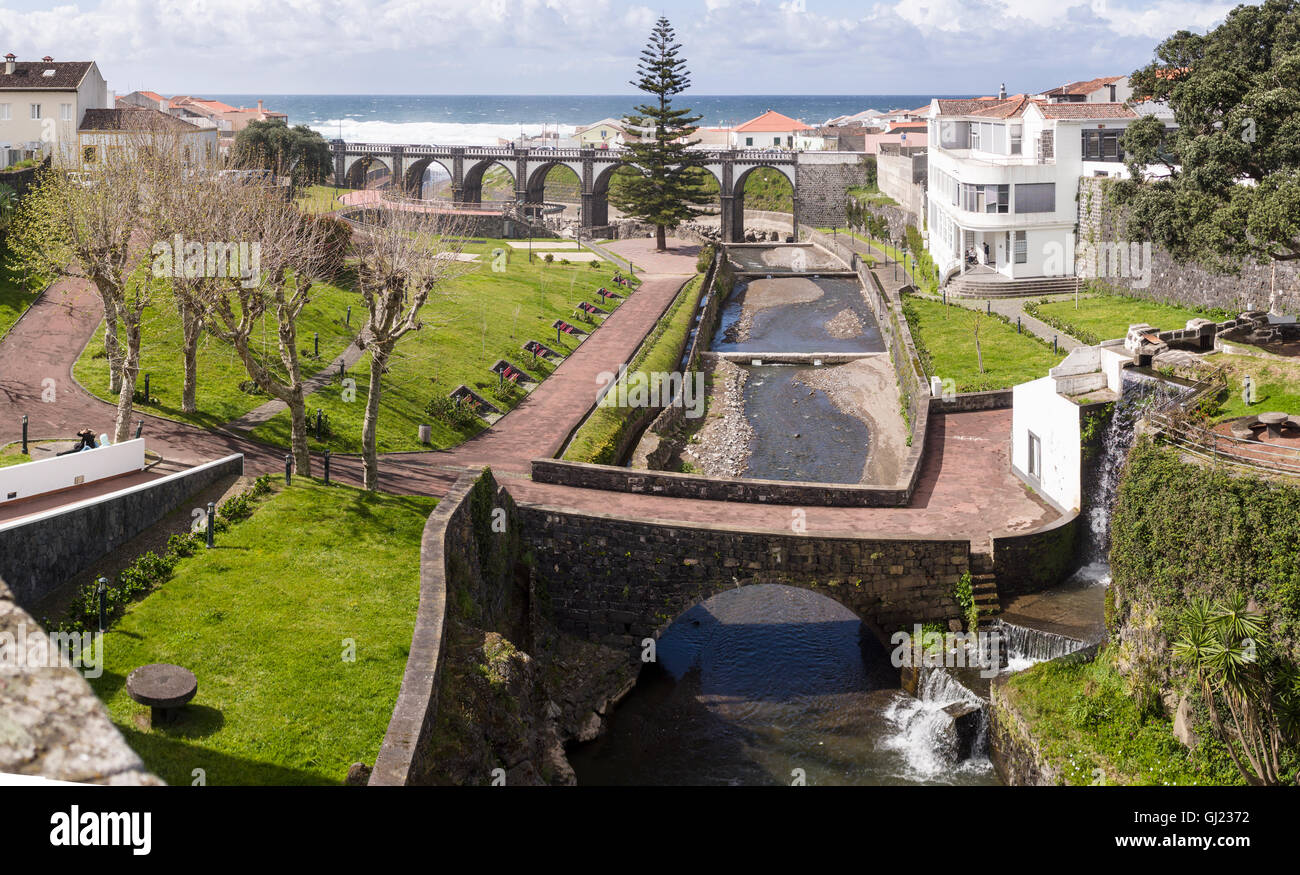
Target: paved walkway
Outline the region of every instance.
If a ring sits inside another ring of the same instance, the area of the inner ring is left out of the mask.
[[[790,531],[793,507],[715,502],[607,492],[535,483],[528,479],[531,459],[555,454],[592,405],[598,388],[597,376],[627,361],[686,279],[693,274],[698,247],[671,240],[669,253],[654,253],[652,239],[633,239],[607,245],[642,268],[644,282],[534,392],[487,431],[450,451],[387,454],[380,458],[380,488],[390,492],[443,495],[463,470],[490,465],[521,503],[577,509],[587,513],[785,531]],[[895,509],[804,508],[809,531],[870,537],[945,536],[983,541],[991,534],[1029,530],[1057,516],[1053,510],[1026,490],[1009,470],[1010,411],[932,416],[921,480],[911,507]],[[29,413],[32,439],[67,436],[82,426],[111,420],[113,407],[85,392],[71,380],[71,367],[103,315],[94,292],[82,284],[62,280],[39,299],[0,345],[0,444],[19,439],[21,414]],[[143,414],[148,448],[168,460],[164,471],[240,452],[249,473],[282,472],[286,451],[223,432],[215,432]],[[333,458],[332,478],[353,485],[360,483],[360,459],[342,456]],[[42,380],[54,380],[55,401],[41,403]]]

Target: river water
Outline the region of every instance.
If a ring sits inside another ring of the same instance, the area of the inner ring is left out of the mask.
[[[685,612],[657,642],[657,662],[646,666],[637,687],[613,713],[608,731],[599,739],[569,752],[580,785],[781,785],[801,779],[810,785],[994,784],[998,783],[984,755],[956,763],[942,737],[946,722],[939,702],[917,700],[898,689],[899,676],[886,651],[848,608],[816,592],[762,583],[723,592]]]

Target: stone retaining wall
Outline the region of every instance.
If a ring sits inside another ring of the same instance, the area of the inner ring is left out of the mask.
[[[190,496],[222,478],[243,474],[243,454],[235,454],[194,468],[25,519],[0,524],[0,578],[8,580],[17,603],[30,608],[70,578],[147,529],[178,507]]]
[[[867,168],[864,155],[862,160],[855,164],[833,163],[815,163],[817,156],[815,152],[801,154],[797,170],[799,183],[797,211],[800,223],[817,227],[844,226],[846,222],[847,191],[850,186],[865,185],[867,178]]]
[[[993,537],[993,557],[999,595],[1005,597],[1041,591],[1062,583],[1075,565],[1079,513],[1074,512],[1062,516],[1037,530],[1022,534]]]
[[[15,602],[4,581],[0,579],[0,634],[7,643],[8,657],[0,663],[0,773],[42,777],[51,780],[120,786],[163,784],[145,766],[114,725],[107,710],[76,668],[47,660],[43,665],[27,665],[27,655],[57,650],[56,645],[34,619]],[[23,649],[24,660],[14,660],[15,647]]]
[[[1280,308],[1290,314],[1300,313],[1300,264],[1294,262],[1273,264],[1246,263],[1239,276],[1215,274],[1194,263],[1177,262],[1163,247],[1153,246],[1149,285],[1142,287],[1134,286],[1135,279],[1119,277],[1103,277],[1098,280],[1131,295],[1174,304],[1226,309],[1235,312],[1268,309],[1271,286],[1280,293]],[[1078,192],[1078,242],[1099,245],[1121,239],[1116,231],[1123,228],[1123,213],[1109,202],[1104,179],[1080,178]]]
[[[960,394],[947,398],[940,396],[932,396],[930,406],[931,412],[947,414],[952,413],[973,412],[1012,408],[1012,389],[1004,389]]]
[[[776,582],[814,590],[840,602],[886,632],[918,622],[944,622],[962,615],[951,590],[970,565],[970,543],[956,539],[878,539],[756,532],[719,525],[691,525],[627,519],[608,514],[584,514],[548,507],[520,505],[524,541],[536,558],[539,598],[545,599],[559,629],[615,647],[639,648],[643,639],[657,635],[689,607],[740,582]]]

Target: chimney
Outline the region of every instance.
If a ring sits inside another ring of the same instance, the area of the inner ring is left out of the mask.
[[[259,114],[262,114],[264,112],[263,105],[263,100],[259,99],[257,102],[257,109]]]
[[[1002,100],[1005,100],[1007,96],[1006,88],[1005,87],[1005,83],[1001,83],[998,97]]]
[[[5,57],[5,74],[10,75],[14,73],[16,56],[12,53],[8,53]]]
[[[42,58],[42,61],[46,63],[52,63],[54,59],[50,56],[47,55]]]

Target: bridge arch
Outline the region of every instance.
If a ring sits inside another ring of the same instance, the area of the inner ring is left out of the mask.
[[[608,197],[610,184],[615,173],[621,169],[633,166],[629,163],[620,161],[607,164],[601,167],[594,175],[592,187],[592,195],[589,209],[590,215],[586,217],[585,224],[589,227],[602,227],[609,224],[609,206]]]
[[[528,203],[545,203],[545,187],[547,179],[554,170],[563,167],[572,172],[577,179],[579,196],[581,195],[583,179],[583,168],[581,163],[556,159],[542,163],[530,162],[529,175],[526,186]]]
[[[405,193],[412,197],[421,198],[425,197],[424,186],[424,178],[431,164],[437,163],[445,172],[449,179],[455,180],[452,167],[446,162],[430,156],[418,158],[418,159],[410,163],[405,172],[405,177],[403,181]]]
[[[462,197],[462,202],[478,204],[483,202],[482,193],[484,174],[494,165],[499,166],[509,175],[512,181],[512,192],[519,190],[519,184],[514,170],[503,161],[496,158],[488,158],[477,162],[464,170]],[[502,200],[515,200],[513,195]]]
[[[789,185],[791,201],[791,213],[795,212],[793,208],[798,192],[793,165],[756,163],[745,167],[733,177],[732,220],[731,224],[733,241],[743,240],[745,232],[745,213],[746,207],[745,188],[755,172],[761,170],[770,170],[777,171]],[[797,238],[798,228],[794,227],[793,232]]]
[[[390,159],[377,155],[358,155],[349,158],[345,166],[344,178],[343,183],[347,188],[369,188],[373,184],[378,185],[379,169],[386,170],[391,178],[392,172],[392,163]]]

